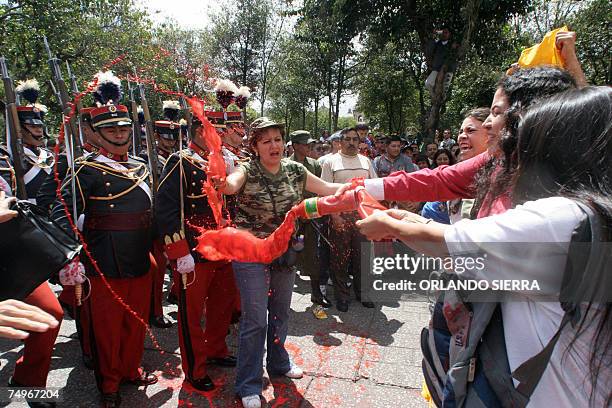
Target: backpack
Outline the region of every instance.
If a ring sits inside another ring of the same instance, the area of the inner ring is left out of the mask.
[[[603,260],[601,253],[601,226],[599,217],[586,205],[576,202],[584,214],[580,222],[573,232],[571,242],[590,242],[590,252],[570,245],[559,298],[564,315],[557,331],[546,346],[537,354],[520,365],[514,372],[510,371],[507,355],[501,311],[499,303],[468,302],[464,293],[448,290],[441,293],[435,303],[429,325],[421,331],[422,368],[424,379],[432,399],[437,407],[451,408],[458,407],[525,407],[543,374],[562,331],[567,323],[576,324],[580,321],[579,296],[575,290],[588,275],[586,271],[597,267]],[[457,279],[456,276],[445,275],[445,279]],[[520,383],[514,387],[513,378]]]

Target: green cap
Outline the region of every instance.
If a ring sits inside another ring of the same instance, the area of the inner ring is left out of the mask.
[[[308,131],[304,130],[296,130],[289,135],[290,137],[290,141],[294,144],[309,144],[315,142],[315,140],[310,137],[310,133]]]
[[[275,127],[281,129],[285,128],[283,124],[277,123],[267,117],[264,116],[256,119],[252,122],[250,126],[251,130],[258,129],[262,129]]]

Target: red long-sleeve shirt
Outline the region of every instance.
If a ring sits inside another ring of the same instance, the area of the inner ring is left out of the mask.
[[[367,191],[379,200],[398,201],[446,201],[461,198],[474,198],[476,193],[474,188],[476,175],[479,169],[487,163],[492,156],[485,152],[474,157],[451,166],[440,166],[434,169],[424,169],[409,173],[403,171],[392,173],[388,177],[365,180],[365,187]],[[492,202],[489,207],[490,197],[487,195],[478,214],[478,218],[502,213],[511,207],[511,199],[509,194],[503,194]]]

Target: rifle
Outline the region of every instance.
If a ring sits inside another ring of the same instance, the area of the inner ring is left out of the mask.
[[[135,157],[140,151],[141,149],[141,127],[139,122],[138,113],[138,108],[134,96],[134,90],[128,78],[128,86],[130,102],[131,106],[132,126],[132,152]]]
[[[83,106],[81,100],[77,100],[76,103],[77,122],[78,128],[79,141],[82,147],[83,139],[82,122],[80,113],[81,113]],[[66,61],[66,66],[68,75],[71,85],[71,90],[75,99],[79,92],[78,86],[75,75],[72,72],[68,61]]]
[[[43,38],[45,47],[49,57],[48,61],[52,76],[56,86],[53,87],[54,92],[58,98],[64,117],[70,116],[71,110],[71,103],[66,84],[62,76],[59,60],[52,55],[46,36]],[[79,133],[75,118],[72,116],[65,128],[67,134],[66,135],[70,142],[73,156],[72,159],[82,156],[82,147],[79,139],[77,136]]]
[[[148,161],[150,169],[152,181],[153,201],[153,208],[155,201],[155,196],[157,192],[159,181],[158,168],[158,158],[156,148],[154,144],[154,135],[153,124],[151,119],[145,92],[144,84],[137,81],[145,122],[145,131],[147,146],[147,151]]]
[[[28,199],[24,179],[24,157],[23,144],[21,136],[21,129],[16,107],[16,103],[14,84],[8,73],[5,57],[0,58],[0,66],[6,99],[5,106],[5,114],[7,133],[9,137],[7,141],[12,157],[14,172],[15,172],[16,186],[15,196],[23,201]]]
[[[183,110],[187,124],[187,135],[189,139],[189,132],[191,131],[192,121],[192,116],[191,111],[184,97],[181,92],[178,82],[179,81],[175,81],[177,92],[181,93],[181,95],[179,99],[180,107],[181,105],[181,110]]]

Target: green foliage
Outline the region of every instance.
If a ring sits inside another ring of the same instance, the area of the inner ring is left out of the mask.
[[[570,29],[577,31],[577,52],[588,80],[589,84],[608,85],[612,84],[612,9],[608,0],[594,0],[589,4],[577,12],[570,21]]]

